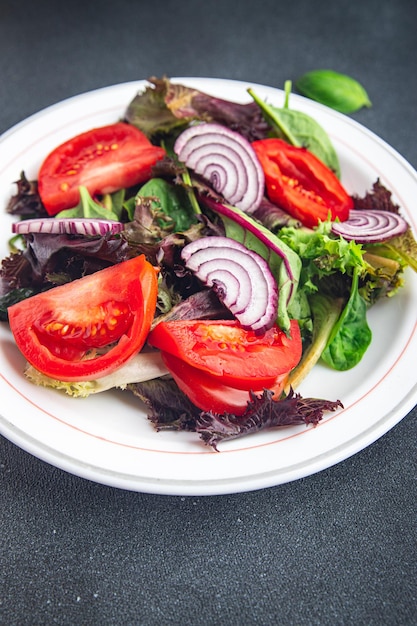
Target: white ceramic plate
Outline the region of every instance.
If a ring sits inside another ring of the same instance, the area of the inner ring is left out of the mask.
[[[393,298],[380,303],[370,311],[369,322],[375,339],[361,363],[350,372],[337,373],[318,365],[299,390],[303,395],[343,401],[344,409],[328,415],[316,428],[292,427],[265,432],[221,444],[219,454],[204,446],[195,434],[187,433],[156,433],[147,419],[141,404],[128,392],[110,392],[85,399],[73,399],[63,394],[31,385],[22,374],[24,363],[5,324],[0,329],[1,412],[0,429],[3,435],[25,450],[53,465],[96,482],[131,490],[169,495],[208,495],[247,491],[271,486],[301,478],[333,465],[367,446],[388,431],[415,406],[417,395],[415,356],[417,352],[416,312],[417,308],[417,276],[407,271],[405,288]],[[0,141],[0,199],[1,257],[6,256],[11,219],[3,209],[22,170],[30,177],[36,177],[39,165],[48,152],[63,141],[90,128],[117,121],[132,98],[146,83],[140,81],[105,88],[66,100],[31,117],[4,134]],[[416,232],[416,214],[412,212],[417,194],[417,173],[397,152],[368,130],[346,117],[297,95],[291,95],[291,106],[315,117],[329,133],[339,155],[343,181],[349,192],[364,193],[378,177],[393,192],[393,196]],[[182,82],[211,94],[235,101],[248,102],[247,87],[252,86],[261,97],[278,106],[283,106],[284,96],[280,90],[234,81],[197,78],[177,78]]]

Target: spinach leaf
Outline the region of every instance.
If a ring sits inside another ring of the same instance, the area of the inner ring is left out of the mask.
[[[351,113],[356,111],[363,107],[371,107],[371,102],[367,93],[361,84],[349,76],[330,70],[313,70],[300,77],[296,83],[296,87],[300,93],[331,108],[343,113]]]
[[[142,186],[137,195],[143,198],[153,198],[153,208],[157,213],[157,217],[161,227],[167,229],[171,228],[175,232],[181,232],[188,229],[196,220],[194,210],[190,203],[189,199],[185,190],[180,185],[172,185],[162,178],[152,178]]]
[[[288,105],[291,82],[287,80],[285,84],[286,98],[283,109],[268,104],[258,97],[251,88],[248,92],[263,111],[265,117],[271,126],[276,136],[297,147],[305,147],[324,163],[340,178],[341,174],[339,160],[334,147],[328,135],[321,125],[314,119],[303,112],[294,109],[290,109]]]
[[[360,361],[371,342],[372,337],[372,333],[367,323],[366,316],[366,312],[367,308],[364,300],[361,296],[358,289],[358,272],[356,269],[353,275],[351,291],[350,297],[342,313],[334,327],[326,347],[321,356],[324,361],[336,370],[343,371],[350,369],[356,365]]]

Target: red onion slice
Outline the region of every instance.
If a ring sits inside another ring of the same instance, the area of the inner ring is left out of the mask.
[[[103,236],[108,233],[113,234],[119,233],[125,228],[121,222],[110,220],[87,218],[32,218],[34,219],[23,220],[12,224],[12,232],[18,234],[40,233],[43,234],[65,234],[95,236]]]
[[[249,213],[257,209],[264,195],[264,173],[255,152],[250,144],[242,135],[219,124],[211,123],[202,123],[190,127],[181,133],[175,142],[174,150],[180,160],[211,184],[215,190],[220,194],[231,204]]]
[[[408,224],[401,216],[395,213],[388,211],[374,209],[366,210],[360,210],[354,209],[350,211],[348,220],[341,222],[334,222],[332,225],[332,232],[348,240],[354,240],[359,243],[377,243],[402,234],[408,229]]]
[[[243,328],[261,333],[272,327],[276,321],[278,308],[278,291],[276,283],[267,262],[259,255],[238,242],[226,237],[210,237],[199,239],[188,244],[182,249],[182,257],[187,268],[191,270],[205,285],[214,289],[219,298],[238,320]]]

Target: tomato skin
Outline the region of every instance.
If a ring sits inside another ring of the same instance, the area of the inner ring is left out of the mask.
[[[52,378],[63,381],[78,381],[93,380],[110,373],[122,365],[143,347],[155,313],[157,294],[157,271],[142,255],[66,284],[36,295],[9,307],[8,312],[10,327],[17,345],[28,362],[41,372]],[[84,358],[89,347],[93,349],[107,347],[108,351],[89,358]],[[102,338],[94,339],[94,332],[102,333]]]
[[[248,390],[237,389],[221,382],[218,377],[213,376],[206,372],[192,366],[177,357],[162,351],[161,356],[166,366],[170,371],[177,385],[194,404],[203,411],[208,411],[219,414],[230,413],[238,416],[244,413],[251,398]],[[288,379],[288,372],[277,377],[274,382],[269,388],[274,391],[274,399],[278,400]],[[263,392],[263,388],[253,391],[259,395]]]
[[[149,344],[182,360],[186,363],[215,377],[224,384],[241,390],[261,389],[274,384],[277,376],[293,369],[300,362],[302,351],[301,333],[297,321],[292,319],[289,338],[276,325],[261,336],[243,329],[236,320],[177,320],[170,322],[161,322],[155,326],[148,338]]]
[[[152,165],[165,156],[165,152],[161,147],[153,146],[144,133],[132,125],[121,122],[93,129],[78,135],[60,145],[49,154],[41,165],[38,175],[38,190],[43,204],[49,215],[53,216],[62,210],[76,206],[79,201],[79,186],[85,186],[91,195],[110,193],[120,189],[133,186],[150,178]]]
[[[319,221],[327,221],[329,214],[333,221],[337,218],[341,221],[348,220],[349,212],[353,207],[353,199],[348,194],[336,176],[326,165],[307,149],[293,146],[280,139],[270,139],[254,141],[252,145],[264,170],[266,191],[269,198],[272,202],[284,209],[295,218],[299,220],[306,226],[312,228],[318,225]]]

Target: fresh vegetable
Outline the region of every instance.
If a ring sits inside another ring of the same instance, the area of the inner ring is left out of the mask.
[[[297,80],[296,85],[299,92],[308,97],[343,113],[352,113],[363,107],[371,107],[371,102],[367,93],[360,83],[348,75],[326,69],[314,70],[306,73]]]
[[[268,133],[269,128],[258,106],[253,102],[241,104],[218,98],[182,84],[172,82],[168,77],[158,78],[152,76],[148,81],[149,85],[135,96],[126,109],[125,116],[126,120],[140,129],[150,138],[165,137],[170,137],[193,122],[200,121],[218,123],[239,133],[249,141],[266,137]]]
[[[350,369],[359,363],[370,344],[372,339],[372,333],[366,319],[366,304],[364,300],[361,296],[358,289],[358,271],[356,270],[353,277],[350,297],[342,313],[333,327],[325,349],[321,354],[321,358],[327,363],[335,369],[343,371]]]
[[[276,283],[268,264],[261,256],[247,248],[243,245],[227,237],[215,237],[211,236],[198,239],[184,247],[181,254],[187,268],[194,272],[197,277],[208,287],[213,287],[219,298],[236,317],[244,329],[251,330],[261,333],[272,327],[277,318],[278,300],[278,292]]]
[[[289,107],[289,99],[291,91],[291,81],[285,81],[285,97],[284,106],[280,108],[274,106],[264,101],[250,88],[248,92],[263,112],[265,118],[271,126],[272,130],[269,134],[270,138],[274,136],[281,139],[294,146],[306,148],[325,164],[340,178],[340,166],[338,156],[329,136],[322,126],[313,118],[301,111]]]
[[[54,215],[62,210],[73,207],[79,202],[79,186],[85,186],[91,195],[108,193],[143,182],[150,177],[152,166],[166,154],[161,147],[153,146],[145,135],[136,128],[128,124],[120,122],[85,132],[67,141],[56,148],[47,156],[40,168],[38,176],[38,190],[43,204],[49,215]]]
[[[10,327],[17,345],[29,363],[45,375],[64,381],[79,381],[95,379],[108,374],[128,361],[145,343],[155,311],[157,292],[157,275],[155,269],[146,261],[143,255],[130,260],[19,302],[8,309]]]
[[[55,215],[55,219],[101,219],[117,221],[121,221],[124,207],[124,202],[125,190],[121,189],[111,194],[104,194],[99,201],[92,198],[87,188],[81,185],[79,188],[79,203],[74,207],[60,211]]]
[[[363,210],[352,209],[349,214],[349,218],[343,222],[334,222],[332,226],[332,232],[349,240],[354,240],[359,243],[376,243],[384,241],[403,234],[408,230],[408,224],[399,214],[375,209]]]
[[[88,235],[92,236],[97,235],[102,236],[107,233],[114,234],[120,233],[124,227],[122,223],[111,220],[97,219],[70,218],[52,219],[34,218],[17,222],[12,224],[12,232],[19,234],[39,233],[46,234],[51,234]]]
[[[349,212],[353,207],[353,201],[333,172],[308,150],[290,145],[280,139],[267,139],[253,142],[253,147],[264,170],[267,195],[271,201],[285,209],[294,217],[310,228],[317,226],[319,222],[327,219],[345,221],[349,216]]]
[[[178,386],[195,405],[202,410],[220,414],[228,413],[241,416],[247,410],[247,406],[252,397],[251,392],[225,384],[222,379],[196,367],[173,355],[162,351],[162,360],[171,373]],[[289,374],[285,372],[274,379],[269,388],[274,394],[274,399],[279,400]],[[263,387],[252,391],[262,395]]]
[[[28,364],[25,370],[25,375],[30,381],[39,386],[47,387],[63,391],[68,395],[75,398],[87,397],[92,394],[101,393],[108,390],[116,388],[124,390],[129,385],[140,383],[167,375],[169,372],[162,359],[160,351],[149,352],[143,351],[133,355],[130,359],[107,375],[94,379],[70,381],[64,381],[52,378],[42,373],[33,366]]]
[[[228,202],[244,211],[253,212],[260,205],[264,192],[264,173],[256,155],[253,150],[250,143],[238,133],[217,124],[202,123],[191,127],[181,133],[174,145],[174,150],[180,160],[210,183],[214,189],[224,197]]]
[[[190,321],[161,322],[154,327],[148,338],[149,344],[182,360],[186,363],[215,377],[224,384],[240,389],[248,390],[261,389],[274,384],[278,376],[287,373],[297,365],[300,360],[302,350],[300,330],[297,321],[293,320],[290,329],[291,335],[287,336],[282,330],[275,326],[261,335],[243,329],[236,320],[192,320]]]
[[[251,400],[244,414],[240,415],[218,414],[211,412],[204,412],[199,415],[196,421],[195,430],[206,444],[212,446],[216,451],[219,443],[266,429],[294,425],[317,425],[326,411],[333,411],[344,407],[340,401],[331,401],[314,398],[304,398],[290,390],[286,397],[276,403],[273,392],[265,390],[261,395],[251,394]]]
[[[288,309],[297,290],[301,268],[301,261],[299,256],[279,238],[250,216],[237,208],[214,200],[208,196],[202,196],[201,201],[212,210],[220,215],[224,225],[227,237],[244,244],[248,248],[256,252],[266,260],[275,278],[278,289],[278,325],[287,332],[290,325]]]
[[[150,209],[155,218],[155,221],[161,232],[180,232],[188,229],[192,224],[196,222],[196,217],[185,190],[182,186],[171,184],[163,178],[154,177],[145,183],[139,190],[135,198],[137,206],[148,199],[152,200]]]

